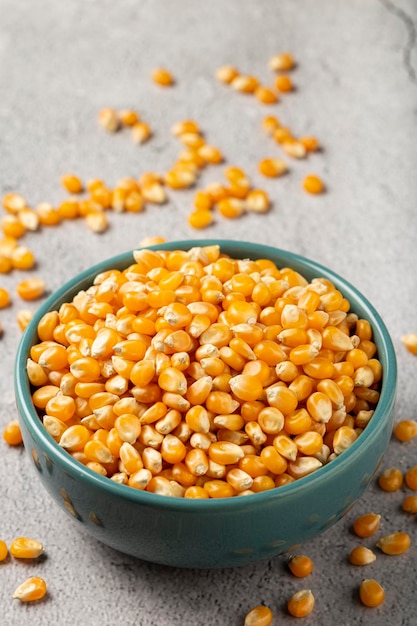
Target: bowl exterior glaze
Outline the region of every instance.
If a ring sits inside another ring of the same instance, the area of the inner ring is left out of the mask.
[[[31,346],[38,341],[36,329],[39,319],[49,310],[56,309],[79,291],[88,287],[99,272],[113,268],[123,269],[134,261],[131,252],[110,259],[86,271],[62,287],[44,303],[25,332],[18,350],[15,372],[15,392],[25,448],[43,484],[57,503],[79,526],[104,543],[120,551],[142,559],[171,566],[200,568],[237,566],[268,558],[290,550],[322,532],[340,519],[362,495],[378,468],[391,436],[396,386],[396,363],[394,350],[387,330],[377,312],[355,288],[329,270],[307,259],[285,251],[257,244],[216,240],[176,241],[157,246],[153,249],[188,249],[194,246],[220,243],[222,252],[237,258],[270,258],[280,267],[291,267],[309,279],[320,276],[330,279],[351,303],[351,310],[370,321],[384,373],[380,400],[371,422],[355,443],[338,458],[314,473],[289,485],[274,490],[245,497],[237,497],[220,500],[191,500],[165,497],[143,492],[118,484],[96,474],[71,458],[46,432],[33,406],[26,371],[26,360]]]

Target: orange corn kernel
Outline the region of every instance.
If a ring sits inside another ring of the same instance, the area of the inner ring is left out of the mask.
[[[258,169],[261,174],[267,177],[277,177],[282,175],[287,172],[288,168],[287,164],[282,160],[278,158],[265,158],[258,163]]]
[[[73,174],[66,174],[61,177],[61,183],[64,188],[70,193],[75,194],[81,193],[83,190],[83,185],[81,179],[77,176]]]
[[[313,562],[308,556],[300,554],[291,556],[288,563],[288,567],[293,575],[299,578],[302,578],[310,575],[313,570]]]
[[[391,467],[384,470],[380,475],[378,479],[378,483],[381,489],[388,492],[392,492],[398,490],[402,486],[403,482],[403,475],[399,469],[394,467]]]
[[[417,465],[412,467],[405,473],[405,482],[408,488],[412,489],[413,490],[417,490]]]
[[[30,278],[23,281],[19,282],[16,288],[17,293],[19,297],[25,300],[34,300],[41,297],[45,291],[45,283],[42,279],[36,278]]]
[[[244,626],[269,626],[272,622],[273,618],[273,614],[270,608],[264,605],[260,605],[253,608],[246,614],[244,622]]]
[[[307,193],[314,194],[319,194],[323,192],[325,188],[323,182],[319,176],[312,174],[306,176],[303,180],[302,184],[303,188]]]
[[[292,54],[287,52],[282,52],[284,53],[279,53],[270,58],[268,65],[269,69],[276,71],[287,71],[292,70],[295,66],[295,61]]]
[[[234,66],[230,65],[223,65],[218,68],[215,73],[215,77],[221,82],[226,84],[230,84],[239,74],[238,70]]]
[[[382,587],[376,580],[372,579],[364,579],[360,585],[359,592],[360,599],[363,604],[368,607],[376,607],[380,605],[384,601],[385,595],[384,589]]]
[[[20,210],[24,209],[27,205],[25,198],[21,194],[13,192],[11,192],[4,195],[2,199],[2,204],[4,209],[9,213],[13,214],[17,214]]]
[[[14,557],[20,559],[34,559],[40,557],[44,552],[44,548],[42,544],[37,540],[25,537],[20,537],[15,539],[14,539],[10,545],[10,554]]]
[[[47,591],[46,583],[43,578],[37,577],[31,577],[24,582],[14,591],[13,595],[13,599],[17,599],[23,602],[30,602],[42,599],[46,595]]]
[[[376,545],[387,555],[398,555],[403,553],[408,550],[411,544],[411,540],[409,535],[404,532],[397,532],[380,538]]]
[[[131,127],[132,137],[134,142],[140,144],[144,143],[151,137],[152,133],[150,126],[146,122],[140,121],[136,123]]]
[[[10,295],[8,291],[4,288],[0,287],[0,309],[7,307],[10,303]]]
[[[278,75],[275,79],[274,83],[276,88],[279,90],[277,91],[283,92],[283,93],[292,91],[294,87],[292,81],[290,77],[286,75]]]
[[[417,355],[417,333],[411,333],[401,336],[401,340],[406,349],[410,352],[415,355]]]
[[[118,112],[118,116],[121,123],[125,126],[133,126],[139,121],[139,117],[136,111],[131,109],[123,109]]]
[[[310,614],[314,607],[315,600],[314,596],[310,590],[301,590],[297,592],[288,600],[287,607],[290,614],[295,617],[304,617]]]
[[[151,73],[152,80],[158,85],[165,87],[172,86],[174,83],[174,79],[171,73],[167,69],[163,68],[155,68]]]
[[[6,426],[3,431],[3,438],[9,446],[16,446],[21,445],[23,440],[18,420],[14,420],[9,422]]]
[[[258,101],[264,104],[274,104],[278,101],[278,97],[276,93],[270,88],[266,86],[260,85],[255,89],[254,94]]]
[[[374,552],[370,549],[366,547],[362,546],[356,546],[351,552],[349,556],[349,562],[354,565],[359,566],[370,564],[376,560],[376,556]]]
[[[354,522],[353,529],[356,535],[362,538],[369,537],[375,534],[375,532],[379,529],[381,516],[378,514],[373,513],[369,513],[358,517]]]
[[[250,94],[254,93],[258,86],[259,82],[257,78],[253,76],[247,75],[238,75],[232,80],[230,84],[233,89],[241,93]]]
[[[309,152],[314,152],[318,150],[319,150],[320,146],[319,142],[317,138],[313,136],[304,136],[299,138],[299,140],[305,147],[308,153]]]
[[[98,115],[98,119],[99,123],[103,128],[109,132],[116,132],[119,128],[119,119],[116,111],[113,108],[108,107],[101,109]]]
[[[413,420],[402,420],[396,424],[394,428],[394,434],[397,439],[402,442],[410,441],[412,439],[417,436],[417,422]]]

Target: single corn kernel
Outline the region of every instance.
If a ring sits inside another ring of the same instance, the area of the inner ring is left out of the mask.
[[[44,552],[44,548],[42,544],[38,541],[30,538],[24,537],[21,537],[14,539],[10,545],[10,554],[14,557],[20,559],[34,559],[40,557]]]
[[[304,617],[310,614],[314,607],[315,600],[314,596],[310,590],[300,590],[291,596],[287,604],[288,611],[292,616],[297,617]]]
[[[42,279],[38,278],[29,278],[18,283],[16,290],[18,296],[24,300],[28,301],[37,299],[44,295],[45,289],[45,283]]]
[[[370,564],[376,560],[376,556],[374,552],[370,549],[366,547],[362,546],[356,546],[351,552],[349,558],[349,562],[354,565],[359,566]]]
[[[314,194],[319,194],[323,192],[325,188],[322,180],[317,175],[311,174],[306,176],[303,180],[302,184],[303,188],[307,193]]]
[[[25,198],[20,194],[13,192],[4,195],[2,199],[2,203],[5,210],[9,213],[13,214],[17,214],[19,211],[24,209],[27,205]]]
[[[238,70],[234,66],[230,65],[223,65],[218,68],[215,73],[215,77],[221,82],[226,84],[230,84],[239,74]]]
[[[0,309],[7,307],[10,303],[10,296],[8,291],[4,288],[0,287]]]
[[[274,83],[277,90],[283,93],[289,92],[293,90],[294,88],[292,81],[290,77],[286,75],[278,75],[275,79]]]
[[[119,119],[116,111],[113,108],[107,107],[100,110],[98,117],[99,124],[106,130],[109,132],[116,132],[119,128]]]
[[[139,117],[137,112],[135,110],[129,109],[123,109],[118,112],[119,119],[123,126],[133,126],[139,121]]]
[[[174,83],[174,79],[171,73],[167,69],[163,68],[155,68],[151,73],[152,80],[158,85],[165,87],[172,86]]]
[[[257,78],[253,76],[247,75],[238,75],[232,80],[230,84],[233,89],[241,93],[246,94],[250,94],[254,93],[258,86],[259,82]]]
[[[274,104],[278,101],[278,97],[276,93],[269,87],[260,85],[255,89],[254,94],[258,101],[264,104]]]
[[[21,330],[24,331],[32,319],[34,314],[32,310],[25,309],[23,310],[18,311],[17,316],[17,322]]]
[[[18,599],[23,602],[30,602],[42,599],[46,595],[47,589],[45,581],[39,577],[30,577],[15,590],[13,595],[13,599]]]
[[[300,554],[291,556],[288,562],[288,566],[292,574],[298,578],[302,578],[310,575],[313,570],[313,562],[308,556]]]
[[[375,534],[375,532],[379,529],[381,516],[379,514],[371,513],[367,513],[355,519],[353,526],[353,529],[356,535],[362,538],[369,537]]]
[[[188,214],[188,224],[193,228],[198,229],[202,229],[207,227],[211,225],[214,221],[212,212],[210,210],[200,209],[201,210],[196,210]]]
[[[83,190],[83,185],[81,179],[77,176],[73,174],[66,174],[61,177],[61,184],[69,193],[74,194],[80,194]]]
[[[408,487],[413,490],[417,490],[417,465],[412,467],[406,472],[404,479],[405,477],[405,482],[407,486]]]
[[[278,158],[265,158],[258,163],[258,169],[261,174],[267,177],[277,177],[282,175],[287,172],[288,168],[287,164],[282,160]]]
[[[6,560],[8,556],[8,551],[7,544],[2,540],[0,540],[0,562],[2,562]]]
[[[417,436],[417,422],[413,420],[402,420],[396,424],[394,428],[394,434],[397,439],[402,442],[410,441],[412,439]]]
[[[380,538],[376,545],[379,548],[387,555],[398,555],[403,553],[408,550],[411,544],[411,540],[409,535],[404,532],[397,532]]]
[[[302,159],[306,157],[307,151],[304,145],[299,141],[293,139],[289,141],[282,141],[282,148],[287,155],[293,158]]]
[[[261,189],[252,189],[248,194],[246,198],[246,208],[250,211],[256,213],[266,213],[270,208],[270,200],[267,192]]]
[[[271,610],[267,607],[263,605],[259,605],[250,610],[246,615],[244,622],[244,626],[269,626],[272,622],[273,618],[273,614]]]
[[[402,508],[405,512],[414,514],[417,513],[417,496],[415,495],[408,495],[410,496],[406,496],[402,504]]]
[[[361,602],[366,606],[373,608],[379,606],[383,602],[385,597],[385,593],[383,588],[376,580],[372,579],[366,579],[361,582],[359,590],[359,594]]]
[[[140,144],[144,143],[151,137],[152,133],[150,126],[145,122],[141,121],[136,123],[132,126],[132,137],[134,142]]]
[[[316,137],[312,136],[304,136],[299,138],[299,140],[305,147],[308,153],[309,152],[314,152],[320,149],[320,145],[318,140]]]
[[[3,438],[9,446],[16,446],[21,445],[23,440],[18,420],[11,420],[6,426],[3,431]]]
[[[380,475],[378,479],[378,483],[381,489],[387,492],[392,492],[398,490],[402,486],[403,482],[403,475],[399,469],[394,467],[391,467],[384,470]]]
[[[269,69],[276,71],[285,71],[292,70],[295,66],[295,62],[292,54],[286,52],[282,52],[284,53],[279,53],[270,58],[268,65]]]
[[[406,349],[410,352],[415,355],[417,355],[417,333],[411,333],[401,336],[401,340]]]
[[[138,247],[143,247],[152,246],[164,243],[168,240],[162,236],[147,236],[140,240],[138,245],[140,246]]]

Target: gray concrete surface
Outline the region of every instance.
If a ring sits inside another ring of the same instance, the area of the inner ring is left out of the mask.
[[[396,419],[417,417],[416,389],[417,359],[404,350],[399,337],[417,329],[416,94],[416,38],[417,4],[412,0],[307,0],[272,2],[267,0],[191,1],[37,0],[0,0],[0,192],[21,191],[32,206],[43,200],[56,203],[65,197],[58,180],[63,172],[76,171],[84,180],[99,176],[111,185],[122,176],[135,176],[146,170],[166,171],[178,149],[169,132],[172,123],[190,116],[199,121],[209,140],[223,150],[228,162],[245,168],[255,184],[264,186],[274,200],[273,210],[266,216],[246,216],[235,222],[220,219],[207,231],[193,232],[185,222],[194,192],[174,192],[165,207],[149,207],[140,215],[110,215],[111,227],[104,235],[94,235],[78,221],[27,235],[23,241],[35,251],[39,266],[31,273],[44,277],[51,292],[77,272],[103,258],[137,246],[143,236],[159,234],[169,239],[212,236],[268,243],[298,252],[329,266],[356,285],[376,306],[391,332],[398,356],[399,388]],[[23,451],[0,444],[1,464],[0,503],[0,537],[9,542],[16,535],[35,536],[44,542],[48,555],[41,563],[28,565],[13,561],[0,564],[0,622],[5,626],[133,625],[148,626],[238,626],[251,606],[264,602],[273,609],[276,625],[293,623],[285,608],[286,598],[299,588],[310,587],[316,595],[316,609],[304,623],[315,625],[411,626],[416,623],[416,521],[399,510],[405,491],[385,495],[373,484],[355,508],[340,523],[302,548],[314,559],[315,571],[309,579],[299,582],[286,573],[284,557],[228,571],[181,571],[138,561],[109,549],[82,533],[53,503],[38,481]],[[266,64],[272,53],[290,49],[299,63],[293,75],[298,90],[270,108],[217,84],[212,72],[225,62],[268,81],[271,76]],[[259,158],[281,154],[260,129],[261,118],[272,112],[298,134],[315,133],[325,150],[291,166],[290,174],[281,180],[262,180],[255,167]],[[350,530],[354,517],[371,509],[382,514],[383,531],[408,530],[414,543],[408,553],[396,558],[379,555],[375,564],[362,571],[347,564],[347,555],[357,542]],[[0,341],[0,428],[16,416],[11,372],[20,335],[16,322],[17,311],[27,306],[14,295],[16,283],[29,273],[16,272],[0,277],[0,283],[13,293],[13,306],[0,312],[4,333]],[[111,137],[98,129],[95,116],[102,106],[135,107],[156,131],[153,140],[139,148],[125,132]],[[10,599],[15,586],[35,572],[48,580],[49,597],[38,605],[24,606]],[[376,577],[386,588],[386,602],[377,609],[366,609],[358,602],[357,587],[363,577]],[[417,462],[417,441],[404,445],[392,441],[383,466],[397,465],[404,470]],[[320,173],[328,185],[328,194],[315,198],[300,191],[300,180],[309,171]],[[169,66],[178,81],[174,89],[163,90],[150,83],[149,72],[155,65]],[[204,172],[201,183],[219,179],[222,169],[213,167]]]

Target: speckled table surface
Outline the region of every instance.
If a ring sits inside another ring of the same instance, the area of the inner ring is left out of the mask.
[[[179,148],[169,131],[174,122],[191,117],[199,121],[209,141],[221,148],[228,162],[245,168],[255,184],[268,190],[274,204],[268,215],[247,215],[233,222],[220,218],[206,231],[193,231],[186,223],[194,191],[173,192],[164,207],[148,206],[142,214],[110,214],[110,228],[102,235],[93,234],[78,220],[25,235],[23,242],[35,252],[38,267],[31,273],[44,277],[51,292],[77,272],[106,257],[136,247],[143,236],[160,235],[170,240],[206,236],[262,242],[291,250],[329,266],[353,283],[375,305],[390,331],[398,356],[399,390],[395,419],[416,418],[417,360],[403,348],[399,337],[416,329],[417,214],[416,209],[416,41],[417,5],[411,0],[330,0],[205,2],[188,0],[148,2],[98,0],[32,1],[0,0],[0,193],[19,190],[32,206],[44,200],[56,204],[65,197],[58,181],[63,172],[75,171],[85,180],[98,176],[112,186],[122,176],[135,176],[146,170],[167,171]],[[131,625],[151,626],[240,625],[250,607],[263,602],[272,608],[277,625],[293,623],[285,608],[286,598],[303,585],[287,573],[284,557],[235,569],[204,571],[177,570],[135,560],[94,541],[56,507],[39,482],[22,448],[10,449],[0,441],[2,463],[0,537],[9,542],[16,535],[36,536],[46,545],[47,557],[37,565],[10,561],[0,565],[0,613],[3,626],[85,623],[92,626]],[[314,559],[315,569],[307,583],[316,595],[316,608],[305,623],[319,625],[415,625],[416,520],[400,511],[405,490],[386,495],[373,483],[356,507],[334,527],[302,548]],[[408,530],[414,545],[401,557],[380,556],[365,574],[377,578],[386,588],[386,603],[374,610],[362,607],[356,594],[363,572],[349,565],[346,557],[357,542],[350,529],[354,517],[371,509],[381,514],[384,531]],[[290,49],[299,63],[293,74],[296,91],[281,98],[281,102],[268,108],[219,84],[212,74],[221,64],[230,63],[266,82],[272,79],[266,63],[274,53]],[[324,149],[302,161],[290,161],[290,173],[280,180],[262,180],[255,165],[264,156],[281,156],[280,149],[261,131],[261,119],[271,112],[296,133],[317,135]],[[39,302],[25,304],[15,294],[15,285],[29,273],[13,271],[0,279],[13,296],[12,306],[0,312],[4,332],[0,340],[0,427],[17,417],[13,389],[13,362],[20,336],[15,317],[21,308],[35,309]],[[136,108],[155,131],[152,140],[142,146],[134,145],[127,131],[111,136],[97,128],[97,111],[104,106]],[[14,589],[29,573],[44,576],[50,589],[47,600],[27,607],[10,598]],[[406,469],[417,462],[417,444],[392,441],[382,464]],[[316,197],[305,194],[299,185],[307,172],[317,172],[326,181],[327,193]],[[157,65],[168,66],[178,80],[173,88],[164,90],[151,83],[149,73]],[[221,168],[211,167],[202,173],[201,184],[221,178]]]

